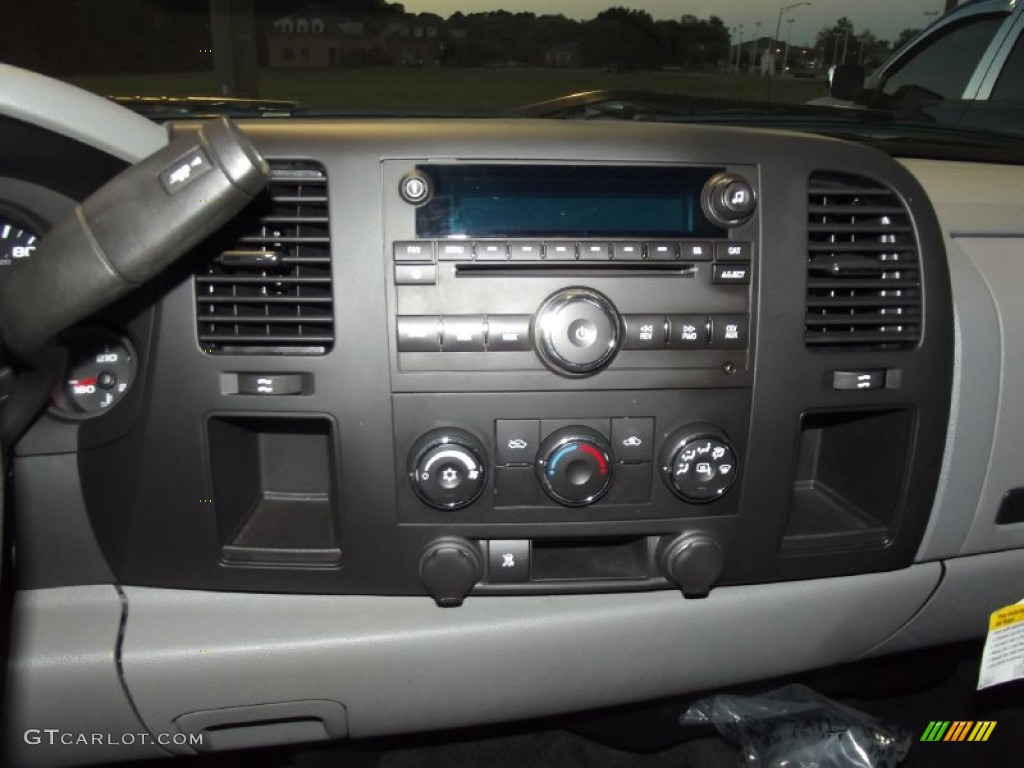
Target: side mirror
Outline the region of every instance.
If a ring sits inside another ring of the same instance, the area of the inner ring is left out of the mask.
[[[862,66],[854,64],[839,64],[830,70],[830,93],[832,97],[847,101],[855,101],[863,89],[865,78],[865,71]]]

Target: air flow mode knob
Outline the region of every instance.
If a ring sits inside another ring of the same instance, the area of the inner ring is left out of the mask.
[[[659,458],[662,477],[670,489],[683,500],[692,503],[707,503],[721,498],[734,484],[737,473],[737,458],[734,449],[726,436],[714,426],[706,424],[694,424],[673,433],[663,446]]]

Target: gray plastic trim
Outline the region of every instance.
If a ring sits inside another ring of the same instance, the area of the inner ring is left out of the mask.
[[[718,589],[704,600],[686,600],[676,592],[572,596],[471,598],[459,609],[438,609],[429,598],[268,595],[125,588],[129,608],[122,653],[123,677],[141,716],[153,731],[169,731],[177,717],[191,711],[306,699],[339,701],[347,710],[350,736],[359,737],[464,726],[587,709],[723,686],[843,662],[869,651],[905,623],[925,602],[940,580],[941,566],[933,562],[890,573]]]
[[[17,592],[12,617],[14,632],[6,687],[4,735],[0,764],[28,768],[35,766],[68,766],[159,757],[168,755],[156,744],[136,715],[119,677],[115,656],[122,617],[122,600],[116,589],[110,585]],[[101,743],[93,743],[93,734],[101,734]],[[60,743],[79,740],[84,735],[86,743]],[[40,744],[28,743],[39,737]]]
[[[969,640],[984,636],[988,628],[990,614],[997,609],[1020,601],[1024,596],[1024,551],[1014,550],[1004,552],[958,558],[946,562],[944,575],[940,587],[919,614],[894,636],[870,651],[866,657],[907,651],[926,646]]]
[[[995,520],[998,509],[1005,494],[1013,488],[1024,486],[1024,463],[1021,459],[1021,444],[1024,437],[1024,341],[1024,314],[1020,310],[1020,289],[1024,282],[1024,236],[1017,238],[960,238],[958,242],[981,273],[995,301],[999,323],[997,333],[1002,337],[1001,360],[988,371],[989,375],[998,375],[999,398],[987,475],[970,531],[962,548],[964,555],[1024,546],[1024,524],[997,526]]]
[[[999,392],[998,379],[1000,348],[999,324],[995,304],[982,276],[962,249],[960,241],[948,240],[946,244],[954,301],[956,340],[952,400],[943,467],[930,521],[917,556],[918,561],[955,557],[960,553],[974,517],[969,511],[975,509],[981,496],[986,471],[990,461]]]
[[[1024,467],[1020,462],[1020,437],[1024,432],[1024,396],[1019,383],[1024,375],[1024,319],[1019,310],[1019,288],[1024,282],[1024,230],[1019,199],[1007,192],[1024,186],[1024,167],[907,159],[902,163],[920,180],[935,207],[946,238],[956,317],[956,356],[953,398],[944,466],[930,521],[916,559],[920,561],[1024,546],[1024,526],[995,526],[994,519],[1003,495],[1010,487],[1024,485]]]
[[[145,118],[104,98],[46,76],[6,64],[0,64],[0,113],[69,137],[127,162],[134,163],[148,156],[168,143],[168,135],[164,128]]]

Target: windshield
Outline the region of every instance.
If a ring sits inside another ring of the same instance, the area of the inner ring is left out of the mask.
[[[615,6],[601,0],[569,0],[556,6],[539,0],[411,0],[404,4],[370,0],[106,0],[102,3],[36,0],[5,9],[0,58],[5,62],[61,78],[158,118],[221,111],[267,116],[350,115],[524,115],[548,117],[655,119],[714,114],[715,109],[680,110],[680,103],[730,103],[721,118],[738,115],[735,103],[744,102],[743,119],[751,121],[761,112],[777,117],[789,109],[806,117],[804,106],[829,96],[829,69],[842,63],[873,71],[951,5],[947,0],[780,2],[776,0],[650,0],[642,4]],[[903,73],[926,70],[927,82],[966,82],[977,76],[974,69],[1000,23],[991,22],[971,55],[903,64]],[[536,105],[583,92],[602,92],[595,108],[537,110]],[[1003,133],[1023,124],[1003,100],[1000,123],[966,125],[972,133]],[[915,106],[912,123],[964,127],[961,122]],[[932,101],[948,101],[959,93],[927,91]],[[822,124],[833,117],[819,110],[815,121]]]

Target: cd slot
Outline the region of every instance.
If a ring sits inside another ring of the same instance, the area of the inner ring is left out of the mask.
[[[530,276],[563,276],[576,278],[582,276],[599,276],[613,274],[617,276],[649,276],[653,274],[683,277],[694,277],[697,273],[697,264],[684,262],[668,263],[609,262],[605,263],[538,262],[522,263],[475,263],[455,264],[455,273],[457,277]]]

